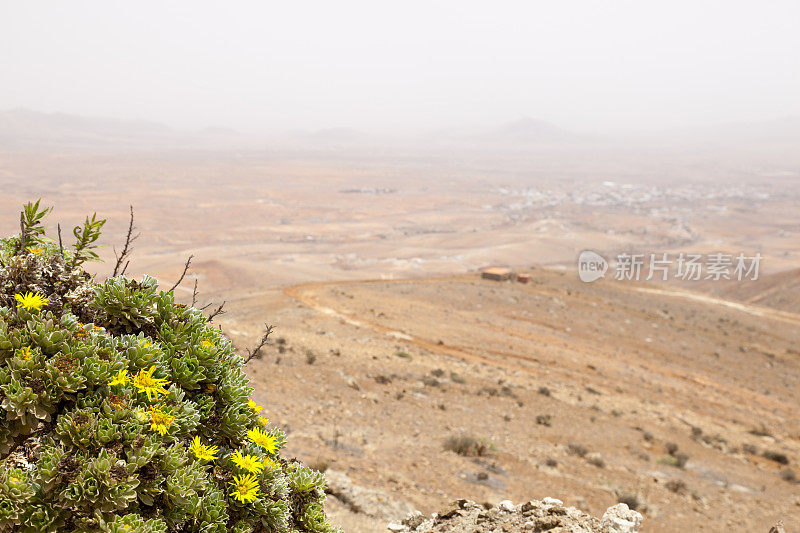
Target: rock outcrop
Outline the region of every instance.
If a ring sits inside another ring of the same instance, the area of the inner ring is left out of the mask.
[[[467,500],[455,500],[439,512],[428,518],[417,512],[409,515],[402,521],[390,523],[387,530],[397,533],[423,533],[446,532],[451,533],[528,532],[591,533],[635,533],[639,531],[643,519],[641,514],[628,508],[627,504],[621,503],[609,508],[600,520],[572,507],[565,507],[562,501],[552,498],[545,498],[541,501],[535,500],[516,505],[509,500],[505,500],[496,505],[483,505]]]

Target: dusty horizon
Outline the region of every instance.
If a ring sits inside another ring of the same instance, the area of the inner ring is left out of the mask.
[[[570,130],[594,133],[694,127],[699,124],[760,121],[800,114],[800,63],[797,59],[800,38],[793,24],[800,16],[797,2],[779,1],[768,5],[742,0],[720,4],[711,0],[673,2],[668,5],[634,2],[599,4],[587,0],[541,5],[515,1],[492,7],[479,2],[409,2],[393,7],[362,1],[277,5],[240,1],[221,11],[211,2],[138,2],[134,7],[91,0],[79,3],[9,4],[0,18],[0,47],[11,52],[2,58],[7,81],[0,88],[0,107],[165,122],[183,128],[227,127],[243,131],[342,128],[388,132],[404,132],[504,122],[530,116]]]

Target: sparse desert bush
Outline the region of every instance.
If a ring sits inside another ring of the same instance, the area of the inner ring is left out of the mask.
[[[480,457],[490,455],[493,449],[493,445],[484,439],[464,434],[459,434],[448,437],[444,444],[444,449],[463,456],[473,456]]]
[[[783,465],[789,465],[789,460],[786,454],[782,452],[780,452],[769,450],[763,451],[763,457],[767,459]]]
[[[629,493],[626,492],[618,494],[618,502],[626,504],[630,509],[635,510],[641,507],[642,503],[638,495],[634,493]]]
[[[782,470],[780,474],[781,479],[788,482],[792,483],[796,483],[800,482],[795,473],[791,468],[787,468]]]
[[[577,443],[570,443],[567,447],[567,452],[571,455],[577,456],[582,458],[585,457],[588,452],[587,447],[581,444]]]
[[[684,468],[689,458],[688,454],[679,453],[677,454],[663,457],[658,460],[659,463],[679,468]]]
[[[316,361],[317,357],[315,353],[311,350],[310,349],[305,351],[305,360],[306,364],[313,365]]]
[[[679,453],[674,456],[675,460],[675,466],[679,468],[683,469],[687,463],[689,459],[688,455],[683,453]]]
[[[673,479],[668,481],[665,485],[666,488],[672,492],[677,494],[681,494],[685,493],[687,488],[686,484],[683,480],[677,479]]]
[[[768,428],[762,423],[759,427],[750,429],[749,433],[756,436],[765,436],[772,437],[773,435],[772,431]]]
[[[677,451],[679,448],[677,444],[672,442],[668,442],[670,443],[666,443],[665,448],[668,454],[672,456],[674,456]]]
[[[323,512],[325,476],[279,454],[286,441],[285,434],[260,414],[262,409],[250,397],[252,389],[243,370],[244,360],[220,331],[212,327],[199,309],[175,303],[173,292],[159,290],[156,279],[146,276],[139,282],[118,275],[99,284],[81,268],[83,262],[97,258],[93,250],[104,221],[91,217],[73,231],[76,241],[71,249],[46,238],[42,220],[47,213],[36,202],[24,206],[20,235],[0,240],[0,467],[0,530],[27,532],[168,532],[334,531]]]
[[[425,386],[430,387],[438,387],[441,385],[440,381],[436,378],[432,376],[424,376],[421,381]]]
[[[549,388],[545,386],[540,386],[538,389],[538,393],[545,396],[550,396],[551,394],[551,392]]]
[[[285,353],[287,349],[287,343],[285,338],[281,337],[279,337],[275,342],[277,346],[278,352],[281,354]]]
[[[605,462],[603,456],[596,452],[586,454],[586,459],[587,463],[599,468],[605,468]]]
[[[751,444],[747,443],[743,443],[742,446],[742,451],[745,453],[752,455],[757,455],[758,451],[757,447]]]
[[[459,384],[464,384],[466,383],[466,379],[460,375],[454,372],[450,372],[450,378],[452,382]]]
[[[374,380],[379,384],[384,385],[390,384],[392,381],[391,377],[381,374],[374,376]]]
[[[549,428],[552,424],[551,417],[552,419],[551,415],[547,414],[548,415],[537,415],[536,418],[536,423],[539,425],[543,425]]]
[[[396,356],[405,359],[412,359],[412,356],[407,351],[401,350],[396,350],[394,354]]]

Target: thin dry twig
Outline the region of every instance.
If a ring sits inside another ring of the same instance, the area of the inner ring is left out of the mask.
[[[27,238],[25,228],[23,213],[20,213],[20,246],[19,251],[22,252],[25,248]]]
[[[64,256],[64,252],[63,245],[61,227],[59,222],[57,225],[58,238],[60,253],[62,257]]]
[[[223,301],[209,316],[208,318],[208,322],[210,322],[217,316],[221,314],[223,314],[227,311],[223,311],[223,308],[226,302],[227,301]]]
[[[195,278],[194,283],[191,307],[195,307],[197,300],[197,299],[198,291],[197,293],[198,282],[197,278]]]
[[[142,234],[138,233],[133,236],[134,226],[134,212],[132,204],[130,207],[130,220],[125,242],[124,246],[120,255],[118,257],[114,248],[116,262],[112,276],[112,277],[116,277],[119,273],[120,275],[124,273],[124,268],[122,273],[119,270],[125,260],[132,252],[131,244]]]
[[[266,330],[259,343],[254,349],[247,349],[248,354],[244,361],[245,366],[251,360],[255,358],[258,359],[261,357],[261,351],[263,347],[267,344],[269,336],[274,331],[274,326],[265,324]]]
[[[190,266],[193,255],[190,255],[187,260],[184,267],[183,271],[179,279],[178,280],[167,292],[174,291],[180,284],[183,280]]]

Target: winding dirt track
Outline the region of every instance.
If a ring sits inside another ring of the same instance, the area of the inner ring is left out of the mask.
[[[469,360],[497,365],[498,361],[494,358],[486,357],[468,350],[463,347],[446,345],[402,332],[365,320],[361,316],[357,318],[327,306],[320,304],[316,297],[316,290],[331,286],[356,285],[366,283],[427,283],[438,280],[451,280],[453,277],[437,277],[435,278],[383,280],[379,279],[369,280],[357,280],[305,283],[284,288],[282,292],[304,305],[323,314],[336,317],[351,325],[368,328],[383,335],[390,336],[413,344],[428,351]],[[498,355],[535,362],[534,358],[506,352],[494,352]],[[539,374],[531,369],[525,369],[530,373]]]
[[[484,347],[479,350],[471,346],[448,344],[399,331],[374,322],[363,316],[359,316],[321,304],[317,296],[324,288],[373,283],[427,284],[438,281],[449,281],[473,278],[461,276],[442,276],[440,277],[400,279],[388,280],[380,279],[312,282],[286,287],[282,290],[286,295],[306,306],[326,315],[335,317],[350,325],[367,328],[380,334],[402,340],[434,353],[442,354],[467,360],[501,366],[535,375],[544,374],[541,370],[528,366],[522,367],[513,363],[516,359],[536,363],[542,363],[537,358],[516,353]],[[800,315],[793,313],[716,298],[702,294],[682,291],[637,287],[629,287],[619,284],[618,289],[650,294],[666,297],[686,299],[711,306],[720,306],[751,315],[776,320],[796,326],[800,326]],[[684,373],[679,375],[666,368],[650,363],[645,365],[652,371],[703,384],[716,388],[718,385],[711,382],[700,374],[688,375]],[[540,338],[534,339],[529,336],[504,330],[502,333],[541,342],[548,339]],[[582,352],[583,348],[580,342],[571,347],[577,352]],[[514,320],[526,319],[515,315]],[[488,323],[482,327],[493,328]],[[556,342],[564,343],[563,339]]]
[[[637,287],[633,289],[640,292],[665,296],[683,298],[712,305],[723,306],[756,316],[773,319],[790,323],[794,325],[800,325],[800,315],[795,313],[752,305],[713,297],[703,294],[681,291],[675,291]]]

